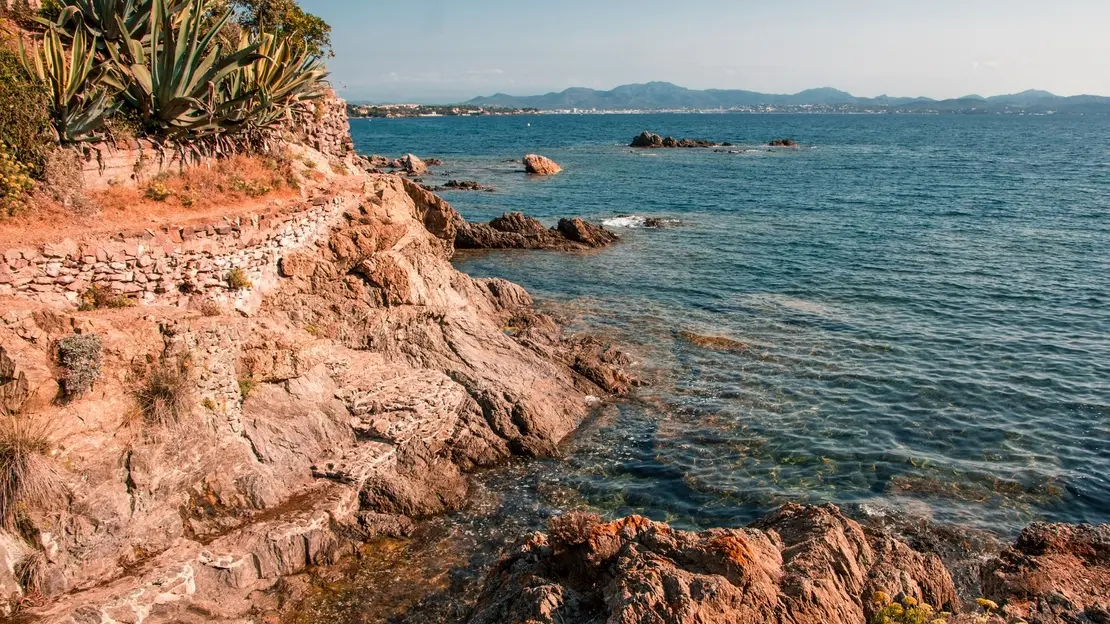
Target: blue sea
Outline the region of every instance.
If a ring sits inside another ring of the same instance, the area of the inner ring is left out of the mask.
[[[608,223],[623,239],[615,247],[586,253],[498,252],[458,255],[456,267],[472,275],[504,277],[527,287],[544,309],[569,323],[571,331],[594,333],[627,348],[650,385],[601,413],[565,444],[564,457],[513,466],[485,477],[487,486],[520,501],[521,514],[539,517],[571,507],[588,507],[611,516],[638,513],[689,528],[744,525],[784,502],[830,502],[1011,535],[1030,521],[1110,522],[1110,119],[1094,117],[658,114],[352,120],[357,150],[394,156],[408,152],[445,161],[424,183],[463,177],[494,186],[495,192],[442,192],[468,220],[484,221],[508,211],[522,211],[550,224],[567,215]],[[631,150],[629,140],[642,131],[735,143],[734,153],[694,150]],[[522,172],[520,157],[533,151],[551,157],[566,169],[554,178],[531,178]],[[622,215],[671,219],[671,227],[646,230]],[[767,141],[793,137],[803,148],[767,150]]]

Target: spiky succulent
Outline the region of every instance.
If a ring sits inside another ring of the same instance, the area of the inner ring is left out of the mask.
[[[160,126],[172,137],[195,137],[218,132],[232,120],[226,114],[240,104],[219,97],[217,86],[229,75],[261,59],[256,43],[225,54],[215,39],[232,14],[226,12],[210,21],[205,0],[186,0],[183,6],[176,8],[174,0],[152,0],[149,38],[146,42],[134,38],[124,31],[121,44],[108,46],[111,57],[119,72],[107,80],[121,91],[121,97],[139,112],[145,122]]]
[[[40,45],[34,45],[29,51],[20,40],[20,57],[25,70],[45,85],[52,101],[53,125],[59,142],[76,142],[96,139],[107,118],[115,109],[113,95],[105,81],[105,71],[96,60],[97,38],[88,36],[81,28],[75,31],[68,50],[63,43],[57,27],[46,28]]]

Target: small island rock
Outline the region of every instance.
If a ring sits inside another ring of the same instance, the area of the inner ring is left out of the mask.
[[[542,176],[558,174],[562,169],[559,165],[552,160],[543,156],[535,154],[524,155],[523,162],[527,173]]]

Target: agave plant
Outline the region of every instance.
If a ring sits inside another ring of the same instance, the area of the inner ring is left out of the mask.
[[[152,0],[58,0],[62,8],[57,21],[58,25],[68,25],[72,21],[75,27],[84,27],[91,36],[95,37],[104,45],[110,42],[121,42],[125,31],[132,39],[145,41],[150,33],[150,19],[152,11]],[[185,0],[173,0],[169,5],[170,12],[175,12],[185,6]],[[74,31],[67,28],[67,32],[72,35]]]
[[[262,129],[270,127],[287,118],[291,110],[297,103],[320,97],[323,93],[327,73],[321,59],[301,46],[296,46],[290,37],[280,38],[273,34],[264,34],[257,38],[257,51],[263,56],[259,60],[229,75],[223,86],[225,101],[241,103],[235,115],[252,129]],[[251,38],[244,34],[240,44],[241,49],[252,45]]]
[[[217,87],[231,73],[241,70],[262,58],[258,51],[258,44],[251,44],[226,55],[215,39],[232,14],[228,11],[211,20],[204,0],[151,0],[150,35],[146,41],[133,38],[125,28],[121,29],[122,43],[108,45],[111,58],[120,71],[106,80],[121,91],[121,97],[141,114],[144,121],[162,126],[171,137],[195,137],[221,131],[225,126],[234,122],[229,113],[241,104],[220,99]],[[251,94],[242,94],[244,100]]]
[[[98,131],[117,106],[112,93],[105,85],[103,68],[98,68],[96,61],[97,38],[89,38],[83,30],[75,31],[68,53],[61,40],[58,28],[48,28],[44,34],[41,47],[35,45],[29,52],[20,40],[20,58],[25,70],[45,85],[52,101],[52,119],[57,138],[61,142],[74,142],[99,139]]]

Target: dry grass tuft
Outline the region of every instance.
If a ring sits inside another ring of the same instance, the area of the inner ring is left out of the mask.
[[[17,581],[27,594],[38,591],[42,586],[48,562],[45,554],[40,550],[35,549],[26,554],[16,562],[14,571]]]
[[[92,200],[107,212],[145,210],[147,206],[158,205],[198,210],[218,206],[224,206],[277,193],[295,191],[299,188],[290,162],[285,158],[267,155],[237,155],[189,167],[177,173],[162,173],[142,189],[126,188],[114,188],[92,194]]]
[[[224,310],[220,303],[211,299],[205,299],[200,305],[199,309],[202,315],[206,317],[215,317],[224,315]]]
[[[557,548],[563,548],[581,545],[588,542],[596,529],[601,523],[600,517],[596,514],[580,512],[573,512],[562,516],[551,518],[548,523],[548,532],[550,536],[552,545]]]
[[[108,288],[97,285],[94,285],[82,293],[80,297],[80,302],[78,307],[79,311],[91,311],[101,309],[120,309],[134,306],[136,302],[135,300],[126,296],[115,293]]]
[[[226,276],[226,281],[230,289],[238,291],[249,289],[254,286],[247,276],[246,272],[241,268],[232,268]]]
[[[0,523],[9,528],[15,527],[18,516],[28,510],[38,508],[51,502],[59,492],[57,472],[50,456],[50,422],[19,414],[2,414],[0,418]]]
[[[181,424],[189,414],[193,406],[193,387],[188,377],[188,361],[183,358],[164,358],[146,374],[133,392],[144,420],[147,424],[162,425],[174,425]]]

